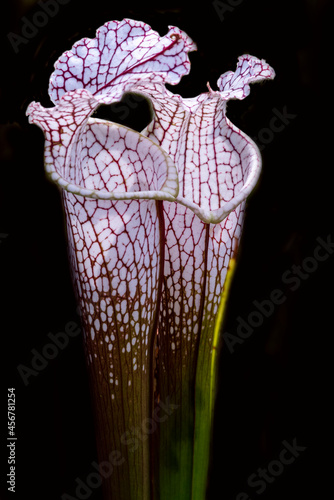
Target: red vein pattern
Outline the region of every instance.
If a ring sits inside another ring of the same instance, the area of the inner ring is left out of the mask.
[[[125,463],[104,483],[106,498],[150,499],[149,478],[150,474],[149,439],[142,439],[139,447],[131,447],[131,430],[141,425],[152,413],[154,347],[158,336],[157,397],[164,401],[169,400],[180,407],[160,429],[161,482],[172,486],[161,492],[161,498],[188,498],[188,490],[180,491],[172,476],[180,473],[191,474],[192,447],[184,446],[185,435],[193,434],[195,405],[194,391],[199,345],[210,355],[217,312],[229,262],[237,248],[241,233],[245,202],[257,181],[261,166],[260,153],[252,141],[226,118],[226,101],[233,98],[243,99],[250,93],[249,83],[274,78],[274,72],[267,63],[249,55],[239,57],[236,71],[223,74],[217,82],[219,88],[187,100],[165,89],[165,83],[175,84],[191,69],[187,53],[197,47],[184,32],[173,26],[162,38],[145,23],[125,19],[107,23],[98,30],[95,39],[82,39],[58,59],[50,79],[49,93],[56,107],[46,109],[37,103],[31,103],[27,111],[31,123],[39,125],[45,133],[45,167],[48,174],[62,189],[67,223],[70,258],[74,281],[84,320],[86,350],[93,384],[100,460],[107,460],[112,450],[119,450]],[[151,101],[154,115],[152,122],[140,134],[125,127],[89,117],[100,104],[112,104],[128,91],[137,92]]]
[[[63,197],[66,218],[70,260],[74,283],[84,322],[86,351],[91,378],[94,382],[93,398],[95,402],[97,438],[100,461],[113,461],[109,453],[118,452],[126,466],[117,469],[104,484],[105,497],[130,498],[134,490],[138,498],[149,499],[149,444],[145,437],[143,445],[133,450],[128,433],[142,425],[143,420],[151,414],[152,361],[162,269],[164,249],[158,198],[164,195],[173,199],[178,190],[176,169],[163,150],[148,138],[129,129],[100,120],[87,120],[97,102],[85,91],[77,90],[63,96],[57,108],[45,109],[34,102],[29,109],[31,121],[39,124],[44,129],[46,140],[45,161],[48,174],[64,188]],[[139,201],[134,199],[140,194],[146,198]],[[121,199],[115,201],[111,198],[118,194]]]
[[[174,203],[164,203],[166,250],[163,286],[159,320],[159,367],[158,386],[159,396],[164,400],[168,395],[174,403],[184,409],[174,414],[166,426],[160,426],[160,456],[161,484],[173,484],[175,489],[169,488],[167,492],[161,494],[161,500],[170,497],[188,498],[188,491],[179,491],[179,481],[172,478],[182,470],[184,475],[190,474],[185,483],[191,484],[192,447],[185,446],[185,436],[193,434],[195,409],[194,390],[200,339],[204,348],[210,353],[216,316],[229,262],[237,248],[241,233],[244,211],[244,201],[220,223],[209,224],[198,218],[188,207]],[[236,197],[246,183],[251,168],[259,167],[259,156],[253,143],[229,122],[224,116],[225,106],[219,95],[210,93],[199,103],[195,100],[187,100],[187,109],[180,100],[168,108],[165,100],[162,105],[162,124],[158,112],[155,121],[147,130],[148,136],[156,140],[175,162],[179,173],[179,195],[199,205],[202,209],[213,212],[218,210]]]
[[[64,192],[64,197],[67,222],[69,247],[74,278],[84,320],[86,335],[85,341],[90,373],[93,381],[93,397],[95,402],[97,438],[100,461],[112,461],[109,454],[115,451],[119,452],[123,465],[116,467],[109,480],[104,482],[105,498],[132,498],[134,486],[137,482],[135,493],[137,498],[149,498],[149,449],[146,435],[142,446],[135,447],[134,430],[140,428],[145,418],[151,414],[151,398],[149,389],[152,385],[151,359],[155,333],[156,306],[159,290],[159,277],[161,262],[161,241],[157,203],[153,200],[113,201],[90,200]],[[145,477],[145,481],[137,480]]]
[[[149,73],[165,73],[167,83],[175,84],[179,82],[181,77],[190,71],[190,63],[186,52],[197,49],[195,45],[187,35],[176,27],[169,26],[170,31],[166,36],[161,38],[158,33],[152,30],[147,24],[129,19],[121,21],[110,21],[97,30],[95,39],[85,38],[74,44],[71,51],[65,52],[58,60],[55,66],[55,70],[50,79],[49,93],[55,104],[64,93],[77,88],[84,88],[95,94],[103,92],[107,95],[114,87],[126,84],[130,76],[135,76],[141,78]]]

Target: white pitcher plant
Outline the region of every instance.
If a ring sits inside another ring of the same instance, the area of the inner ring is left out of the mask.
[[[124,460],[103,483],[105,500],[204,500],[208,473],[216,378],[216,348],[219,342],[224,308],[242,229],[246,199],[258,180],[261,167],[260,153],[254,142],[226,118],[226,103],[231,99],[244,99],[250,92],[249,83],[274,78],[274,71],[266,62],[249,55],[239,57],[236,71],[224,73],[217,81],[218,90],[210,89],[197,97],[184,99],[166,89],[165,84],[176,85],[190,70],[188,52],[197,49],[192,39],[172,25],[164,38],[143,22],[125,19],[107,23],[98,30],[94,39],[83,38],[57,60],[48,90],[55,107],[45,108],[35,101],[28,106],[29,121],[41,127],[45,135],[45,168],[48,175],[61,189],[66,219],[70,260],[75,288],[83,319],[86,350],[94,402],[99,460],[106,462],[115,449]],[[92,117],[97,107],[117,102],[129,92],[145,97],[151,104],[153,119],[140,133],[122,125]],[[134,443],[130,432],[152,422],[153,417],[159,427]],[[162,403],[176,409],[162,415]]]

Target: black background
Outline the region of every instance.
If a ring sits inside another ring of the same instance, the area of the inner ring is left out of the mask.
[[[17,370],[19,364],[30,366],[33,348],[40,352],[49,341],[47,334],[63,331],[69,321],[79,322],[68,267],[63,215],[58,190],[45,179],[43,167],[43,133],[28,123],[24,110],[33,99],[51,107],[47,92],[48,82],[55,60],[77,40],[85,36],[94,37],[96,29],[109,20],[128,17],[146,22],[163,36],[172,24],[182,29],[197,43],[198,51],[190,55],[192,70],[174,90],[188,98],[206,91],[206,81],[214,88],[220,73],[234,69],[239,55],[249,53],[267,61],[276,71],[276,80],[254,85],[247,100],[229,102],[228,117],[262,147],[263,171],[257,187],[249,200],[237,271],[231,293],[224,331],[235,334],[239,316],[246,320],[255,307],[252,301],[268,299],[273,289],[280,289],[287,299],[232,353],[225,344],[220,353],[219,387],[214,435],[214,445],[208,500],[235,500],[243,490],[253,500],[290,500],[307,496],[322,498],[333,492],[329,486],[331,437],[327,423],[330,398],[330,357],[332,333],[334,255],[329,255],[314,272],[307,272],[296,290],[282,280],[283,274],[313,255],[319,237],[334,236],[332,225],[330,138],[332,120],[329,107],[331,87],[330,59],[333,3],[328,0],[234,1],[222,20],[212,2],[118,2],[69,0],[27,43],[20,43],[16,54],[7,36],[10,32],[22,35],[23,15],[30,21],[41,8],[36,1],[2,2],[7,11],[1,17],[1,80],[0,171],[1,347],[2,415],[6,416],[7,387],[15,387],[17,400],[16,494],[7,494],[10,499],[59,500],[64,491],[74,496],[75,477],[86,478],[96,457],[92,416],[81,336],[71,339],[68,346],[25,386]],[[278,457],[284,440],[292,442],[306,448],[261,495],[247,484],[248,477]],[[275,109],[282,112],[284,107],[292,117],[282,130],[269,136],[262,130],[269,127]],[[1,432],[1,498],[6,498],[6,417]],[[101,500],[100,491],[96,489],[90,499]]]

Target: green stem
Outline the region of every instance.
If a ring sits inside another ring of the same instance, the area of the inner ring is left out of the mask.
[[[193,385],[193,380],[190,376],[188,366],[181,371],[181,378],[180,375],[180,370],[173,372],[182,380],[175,380],[177,387],[177,391],[172,391],[175,387],[173,376],[168,379],[162,375],[160,382],[160,393],[162,396],[159,406],[159,428],[158,445],[159,451],[156,465],[158,470],[157,475],[159,483],[159,500],[190,500],[191,496],[192,464],[194,423],[193,418],[194,412],[193,395],[192,391]]]
[[[229,292],[235,268],[236,261],[233,257],[230,261],[222,294],[215,322],[213,334],[202,323],[202,329],[196,371],[195,398],[195,418],[194,441],[193,460],[192,493],[191,500],[205,500],[206,496],[207,482],[209,469],[213,424],[214,406],[216,393],[217,367],[217,350]]]

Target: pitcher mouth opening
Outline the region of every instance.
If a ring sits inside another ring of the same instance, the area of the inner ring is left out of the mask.
[[[91,116],[91,118],[97,118],[128,127],[135,131],[140,132],[146,128],[151,122],[153,118],[153,113],[152,104],[147,97],[135,92],[125,92],[122,96],[121,100],[110,104],[100,104]]]

